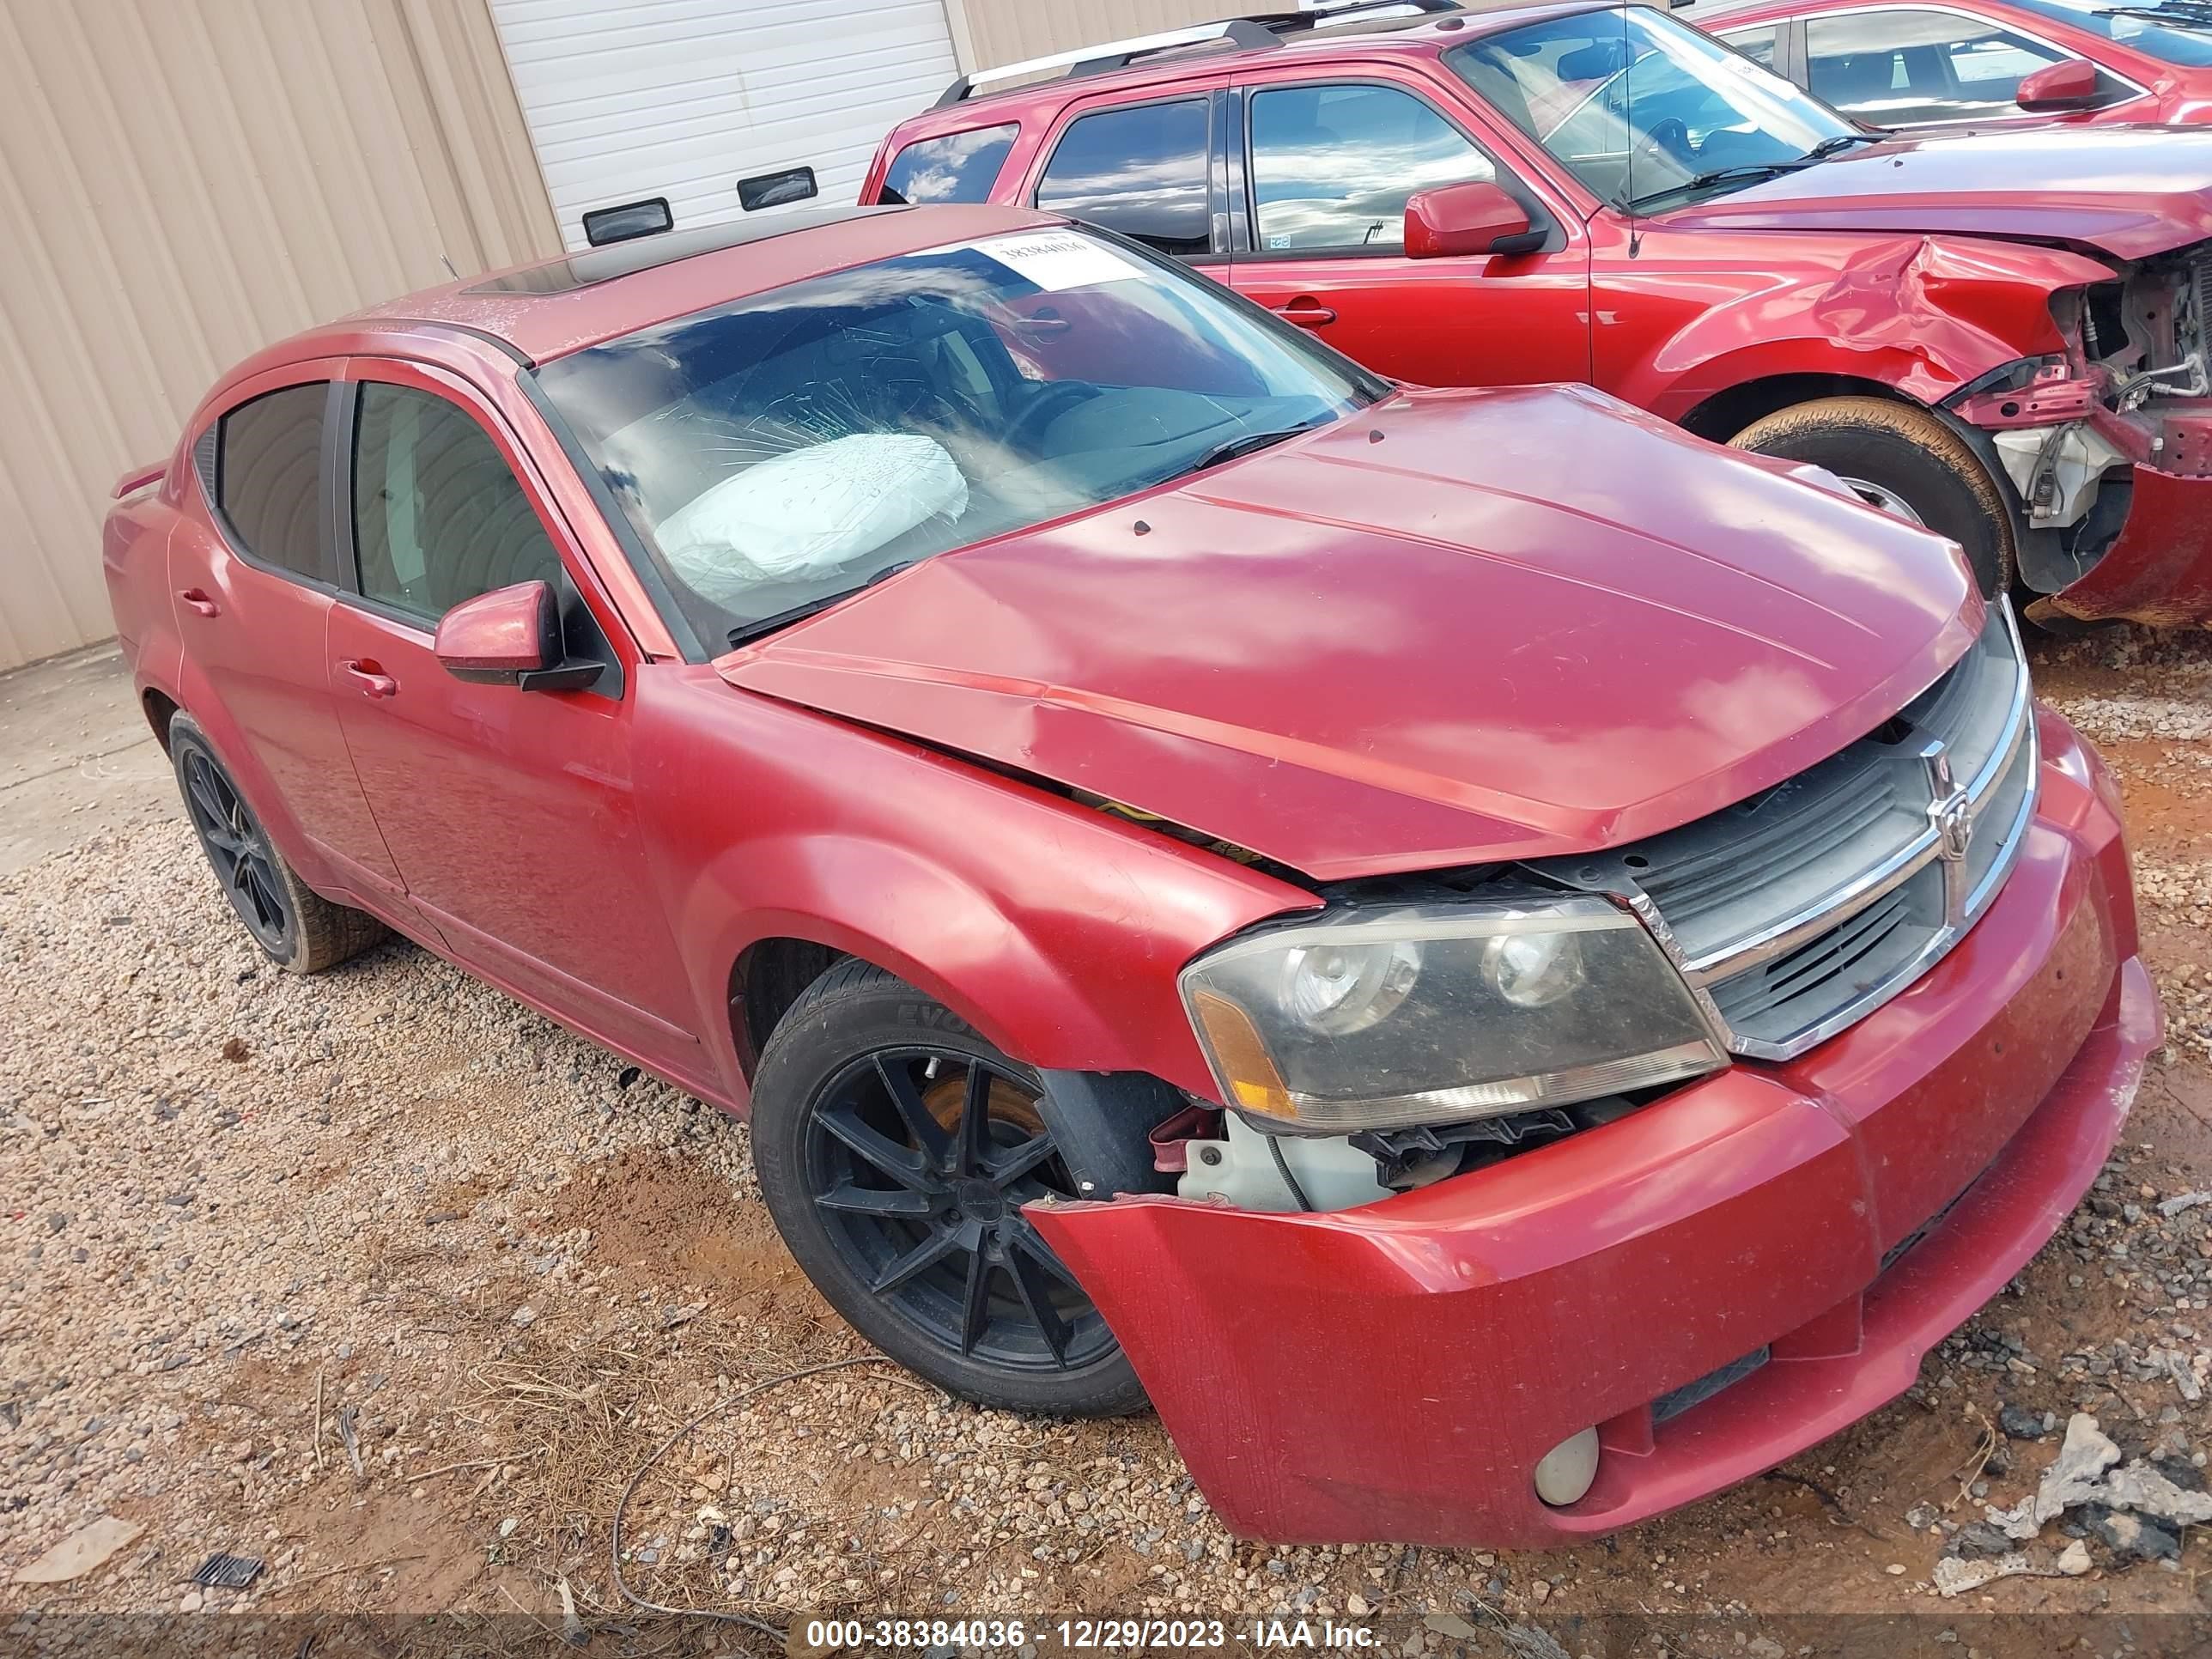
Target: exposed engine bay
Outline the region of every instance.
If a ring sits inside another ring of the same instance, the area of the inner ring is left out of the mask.
[[[2212,473],[2212,243],[2202,243],[2126,267],[2118,279],[2057,297],[2052,308],[2069,348],[2064,355],[2027,360],[1968,387],[1950,402],[1952,410],[1984,435],[2021,500],[2025,531],[2018,550],[2019,575],[2032,590],[2054,595],[2080,581],[2118,542],[2133,504],[2138,466],[2192,480]]]

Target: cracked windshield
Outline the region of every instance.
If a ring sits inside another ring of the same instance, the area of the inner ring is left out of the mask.
[[[903,256],[808,281],[657,325],[549,364],[539,375],[703,638],[739,644],[933,555],[1091,507],[1285,439],[1373,400],[1379,385],[1215,287],[1102,237],[1054,228]]]

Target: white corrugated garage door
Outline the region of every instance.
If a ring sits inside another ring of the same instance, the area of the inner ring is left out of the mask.
[[[665,195],[681,228],[740,217],[738,181],[803,165],[814,168],[822,202],[853,202],[877,143],[893,125],[931,104],[957,73],[943,0],[492,0],[492,11],[562,235],[571,250],[586,246],[581,216],[596,208]]]

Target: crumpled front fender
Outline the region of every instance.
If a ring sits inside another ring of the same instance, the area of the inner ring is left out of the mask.
[[[1703,304],[1687,312],[1677,333],[1650,348],[1619,377],[1603,377],[1611,390],[1672,420],[1684,420],[1713,396],[1758,380],[1811,373],[1875,381],[1926,405],[1938,404],[1979,377],[2020,359],[2060,352],[2066,343],[2051,309],[2054,295],[2113,278],[2110,265],[2062,250],[1950,237],[1897,237],[1858,242],[1834,267],[1814,276],[1777,284],[1771,273],[1742,272],[1745,291],[1723,302]]]

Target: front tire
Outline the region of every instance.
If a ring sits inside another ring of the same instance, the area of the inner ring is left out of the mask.
[[[1930,411],[1904,403],[1868,396],[1824,399],[1789,408],[1754,422],[1731,440],[1732,447],[1819,465],[1841,477],[1863,501],[1955,541],[1963,548],[1983,596],[1994,597],[2008,590],[2014,566],[2010,508],[1995,480],[1967,443]]]
[[[314,974],[349,959],[384,938],[385,927],[365,913],[327,901],[305,886],[270,840],[259,819],[197,721],[180,712],[169,723],[169,751],[187,812],[208,862],[239,919],[270,960],[291,973]]]
[[[1048,1194],[1072,1198],[1075,1189],[1037,1108],[1042,1082],[932,999],[877,967],[848,960],[823,973],[783,1017],[764,1046],[755,1081],[750,1122],[754,1161],[768,1208],[799,1264],[842,1316],[891,1358],[953,1395],[1004,1409],[1061,1417],[1120,1415],[1145,1405],[1145,1394],[1118,1342],[1073,1275],[1058,1262],[1019,1206]]]

